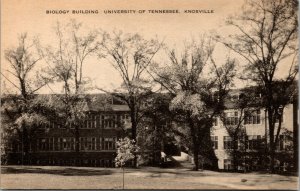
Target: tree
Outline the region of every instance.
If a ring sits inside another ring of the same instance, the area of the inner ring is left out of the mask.
[[[231,96],[230,93],[226,98],[225,105],[226,109],[233,109],[236,115],[232,116],[227,116],[230,114],[224,110],[220,114],[220,119],[223,125],[232,141],[230,145],[227,145],[227,152],[231,155],[233,163],[234,170],[238,170],[239,163],[239,159],[245,158],[247,153],[246,148],[248,143],[247,132],[247,127],[244,125],[253,121],[253,117],[258,121],[256,114],[260,112],[261,107],[260,105],[261,101],[260,101],[255,88],[245,88],[240,90],[238,95]],[[262,146],[260,142],[254,149],[258,149],[258,147]],[[227,104],[230,107],[226,107]],[[261,140],[256,140],[257,142]]]
[[[295,77],[290,75],[291,79],[287,79],[273,80],[272,85],[272,89],[269,90],[272,91],[272,105],[270,106],[269,100],[265,100],[268,98],[267,93],[265,87],[260,87],[261,92],[263,92],[264,97],[263,103],[267,111],[269,127],[268,132],[269,130],[269,153],[271,162],[270,167],[270,172],[274,172],[276,153],[276,148],[280,141],[280,135],[284,133],[285,126],[283,128],[282,122],[284,110],[288,104],[294,103],[293,107],[297,107],[298,87],[297,83],[294,81]],[[297,125],[295,129],[295,123],[294,125],[293,131],[294,146],[297,147],[297,141],[298,137],[297,130]],[[297,168],[298,162],[297,158],[298,154],[297,155],[298,149],[293,148],[295,153],[293,153],[294,161],[294,170],[298,169]],[[269,110],[274,112],[270,117]],[[272,119],[272,124],[270,124],[270,118]]]
[[[174,114],[170,111],[169,106],[172,99],[170,95],[166,93],[155,93],[145,101],[145,107],[143,110],[143,118],[141,122],[140,122],[144,129],[139,128],[140,134],[138,131],[138,141],[140,138],[143,145],[139,145],[142,153],[142,150],[152,151],[152,161],[148,161],[153,165],[159,165],[161,161],[161,151],[162,151],[168,154],[168,150],[164,147],[170,136],[174,139],[174,135],[171,121],[174,121]]]
[[[211,41],[212,40],[203,37],[199,44],[194,41],[187,45],[182,53],[182,57],[178,57],[177,54],[174,50],[170,51],[168,55],[170,60],[169,65],[162,67],[157,66],[154,70],[155,76],[154,75],[155,80],[159,83],[174,96],[171,102],[170,109],[181,115],[188,127],[188,135],[191,139],[190,150],[192,150],[195,164],[195,170],[198,170],[199,166],[198,156],[200,151],[206,150],[205,145],[210,139],[210,129],[212,126],[212,120],[224,107],[224,100],[232,81],[235,71],[235,61],[229,58],[226,60],[224,65],[218,67],[215,62],[212,55],[213,54],[214,46]],[[211,147],[210,143],[207,152],[201,154],[208,154],[208,156],[213,162],[213,168],[218,168],[217,163],[217,159]]]
[[[16,88],[18,94],[6,94],[1,104],[1,110],[2,118],[1,116],[2,132],[8,136],[12,136],[15,132],[22,146],[22,164],[28,164],[29,160],[29,155],[30,143],[34,137],[35,132],[42,124],[46,122],[46,118],[40,112],[36,104],[37,99],[36,92],[52,80],[51,78],[45,78],[38,74],[38,70],[35,69],[41,59],[33,49],[36,42],[28,40],[27,34],[25,33],[20,35],[19,40],[19,44],[17,47],[8,49],[5,52],[5,57],[8,62],[8,69],[1,73],[5,80],[7,81]]]
[[[277,99],[274,95],[277,88],[276,84],[278,80],[284,82],[286,89],[293,84],[298,72],[296,55],[298,51],[297,39],[298,17],[297,12],[299,3],[295,0],[284,0],[280,1],[274,0],[257,0],[255,1],[246,1],[243,7],[241,14],[227,20],[227,24],[235,29],[236,33],[225,38],[217,36],[216,39],[245,59],[247,63],[244,74],[245,78],[250,79],[260,87],[264,101],[264,106],[267,111],[268,117],[270,146],[269,150],[271,161],[271,170],[273,173],[274,167],[274,161],[275,149],[278,139],[275,126],[276,121],[280,118],[285,105],[279,104]],[[286,62],[291,67],[285,75],[278,75],[279,67]],[[280,132],[280,124],[277,132]],[[286,93],[279,96],[286,96]]]
[[[55,32],[57,39],[57,43],[55,47],[51,46],[44,48],[40,47],[40,55],[42,55],[48,66],[48,75],[54,78],[56,82],[63,83],[63,95],[54,95],[48,99],[49,103],[48,106],[54,111],[52,118],[59,119],[55,121],[57,125],[67,129],[74,135],[75,141],[75,152],[79,154],[80,128],[85,125],[89,112],[88,114],[87,102],[90,101],[88,96],[86,96],[87,86],[90,82],[89,78],[85,77],[83,73],[83,68],[87,58],[93,55],[97,50],[99,45],[97,41],[97,32],[93,31],[89,31],[86,35],[81,35],[82,31],[81,30],[82,24],[78,23],[74,20],[72,20],[65,26],[58,22],[55,27]]]
[[[115,90],[110,94],[115,98],[125,102],[128,106],[130,110],[131,128],[131,138],[136,141],[137,133],[137,129],[140,121],[142,117],[141,113],[143,102],[148,96],[152,94],[152,86],[150,82],[147,78],[145,74],[149,65],[151,64],[153,58],[162,45],[155,40],[146,40],[141,36],[137,34],[124,34],[121,32],[117,33],[115,32],[111,35],[107,33],[103,33],[103,39],[101,43],[102,51],[99,53],[100,57],[105,57],[111,64],[119,73],[122,79],[122,84],[120,88]],[[137,163],[135,157],[135,166]],[[103,90],[107,93],[109,91]]]
[[[135,141],[130,139],[127,137],[123,138],[125,139],[120,139],[120,140],[116,142],[117,150],[117,155],[115,159],[115,163],[116,167],[121,167],[123,170],[123,190],[124,188],[124,169],[126,165],[127,162],[131,161],[135,158],[136,154],[134,153],[138,152],[139,148],[135,143]]]

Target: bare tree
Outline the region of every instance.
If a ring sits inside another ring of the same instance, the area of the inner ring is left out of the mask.
[[[232,97],[229,92],[229,94],[226,98],[225,105],[226,109],[232,109],[238,114],[233,117],[228,116],[228,110],[221,111],[220,115],[220,119],[230,138],[231,138],[232,144],[228,145],[227,152],[231,155],[233,163],[234,170],[238,170],[239,161],[243,156],[245,157],[247,153],[246,149],[247,145],[247,129],[245,125],[249,122],[254,118],[256,119],[255,123],[259,123],[256,114],[259,113],[260,115],[261,104],[260,106],[261,101],[260,101],[255,88],[251,88],[246,88],[239,91],[239,95],[235,95],[235,97],[232,101]],[[231,107],[226,107],[227,104]],[[261,120],[259,117],[259,121]]]
[[[5,57],[8,62],[7,69],[1,73],[4,79],[17,89],[17,94],[6,94],[1,105],[1,111],[2,115],[1,119],[3,128],[1,128],[4,133],[8,133],[8,136],[16,132],[19,140],[22,146],[22,164],[28,164],[29,160],[29,155],[30,143],[38,127],[46,121],[45,117],[42,115],[36,107],[36,98],[35,93],[52,80],[51,78],[45,78],[39,75],[38,70],[36,67],[41,59],[35,52],[34,48],[35,46],[34,40],[32,41],[28,40],[27,34],[25,33],[19,36],[19,45],[15,48],[7,49],[5,52]]]
[[[145,74],[146,74],[147,69],[152,62],[153,58],[159,50],[162,45],[156,40],[146,40],[138,34],[123,34],[121,31],[117,33],[113,32],[111,35],[105,32],[103,34],[103,39],[101,43],[102,47],[100,57],[104,56],[119,73],[122,79],[122,84],[120,88],[115,90],[110,94],[117,99],[121,100],[127,104],[130,110],[131,128],[131,137],[136,143],[137,129],[142,116],[141,112],[144,100],[150,95],[152,94],[152,86],[149,80]],[[136,157],[133,163],[137,164]],[[108,91],[101,89],[106,92]]]
[[[241,56],[247,61],[246,70],[246,78],[251,79],[259,86],[261,87],[262,95],[265,101],[264,105],[268,115],[271,167],[273,173],[275,148],[278,140],[275,136],[275,123],[282,113],[284,105],[278,105],[273,93],[276,88],[276,81],[280,80],[284,81],[286,86],[291,86],[298,72],[298,68],[295,64],[297,60],[295,57],[298,49],[297,39],[298,17],[297,19],[298,2],[295,0],[284,0],[280,1],[274,0],[258,0],[254,1],[246,1],[241,14],[232,18],[228,19],[227,24],[235,29],[236,33],[225,38],[217,36],[216,39]],[[277,74],[280,64],[288,63],[290,68],[285,77],[279,79]],[[280,130],[280,124],[278,129]]]
[[[174,50],[168,52],[170,63],[168,66],[162,67],[157,66],[154,70],[155,76],[152,77],[174,96],[170,106],[172,110],[182,114],[189,130],[189,137],[192,139],[190,148],[193,152],[195,166],[194,170],[198,170],[199,166],[198,158],[199,152],[205,148],[199,148],[205,144],[206,140],[210,140],[210,129],[212,125],[212,120],[224,107],[223,102],[233,79],[235,71],[235,61],[229,58],[225,62],[225,64],[221,66],[217,66],[212,56],[214,47],[210,39],[203,37],[199,44],[194,41],[186,46],[180,58]],[[210,147],[209,153],[213,155],[209,157],[214,161],[213,167],[217,169],[217,158]],[[207,72],[209,68],[211,72]]]
[[[79,153],[79,147],[80,129],[84,124],[88,116],[88,112],[87,103],[89,100],[85,93],[87,89],[86,88],[90,81],[89,78],[85,77],[83,73],[83,68],[88,57],[93,55],[98,48],[97,36],[97,32],[93,31],[89,31],[86,35],[82,35],[81,32],[82,24],[75,21],[76,20],[71,20],[66,26],[58,22],[55,27],[55,32],[57,39],[57,43],[54,47],[49,46],[45,48],[40,48],[40,53],[45,59],[48,67],[47,71],[49,76],[55,77],[56,82],[63,83],[63,94],[49,99],[52,103],[47,106],[55,108],[57,113],[53,114],[60,119],[57,124],[69,130],[74,135],[75,141],[75,152]],[[62,104],[57,104],[58,102]]]

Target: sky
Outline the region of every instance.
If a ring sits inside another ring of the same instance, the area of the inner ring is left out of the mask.
[[[185,41],[203,34],[209,34],[214,30],[219,30],[224,24],[225,19],[230,15],[239,12],[244,1],[242,0],[190,0],[186,1],[178,0],[113,0],[115,1],[107,0],[1,0],[1,69],[3,74],[7,68],[8,64],[4,57],[4,50],[16,46],[18,42],[17,38],[19,34],[27,32],[29,37],[38,36],[42,44],[52,44],[55,40],[55,36],[53,31],[53,27],[57,21],[62,23],[66,23],[71,19],[75,19],[79,22],[82,22],[85,30],[100,28],[106,31],[121,30],[127,33],[138,33],[147,39],[153,38],[156,36],[161,39],[170,47],[182,47]],[[113,67],[104,60],[94,59],[89,59],[84,69],[84,74],[90,77],[95,85],[106,88],[116,87],[121,83],[121,79]],[[178,10],[180,13],[172,14],[158,14],[149,13],[149,10]],[[108,10],[134,10],[137,12],[133,14],[124,13],[122,14],[104,14]],[[72,10],[97,10],[99,14],[71,14]],[[217,48],[218,53],[216,57],[222,59],[230,52],[224,48]],[[213,11],[213,13],[202,13],[186,14],[183,10],[200,10]],[[69,10],[68,14],[46,14],[47,11],[56,12]],[[61,90],[60,86],[52,83],[51,87],[57,91]],[[50,93],[49,88],[45,87],[38,93]],[[9,83],[5,83],[7,87],[10,87]],[[144,13],[138,13],[139,10]],[[225,33],[229,31],[220,31]],[[10,78],[9,74],[5,74]]]

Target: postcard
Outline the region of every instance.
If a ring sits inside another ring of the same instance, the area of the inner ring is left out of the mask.
[[[195,190],[224,189],[271,190],[275,189],[298,190],[298,5],[297,0],[212,0],[114,0],[1,0],[1,176],[0,186],[2,190],[17,189],[170,189]]]

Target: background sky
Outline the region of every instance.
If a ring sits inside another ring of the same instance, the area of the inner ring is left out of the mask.
[[[127,33],[139,33],[147,39],[152,38],[156,36],[160,39],[165,39],[164,42],[170,47],[182,47],[184,41],[191,39],[205,33],[209,34],[214,30],[223,33],[229,33],[232,31],[222,31],[222,25],[224,25],[224,20],[230,15],[239,12],[244,1],[242,0],[189,0],[185,1],[179,0],[113,0],[115,1],[107,0],[1,0],[1,67],[3,74],[8,65],[4,57],[4,50],[16,46],[18,43],[17,38],[19,34],[27,32],[29,37],[38,36],[43,44],[50,44],[54,42],[55,38],[53,27],[58,20],[62,23],[66,23],[71,19],[75,19],[79,22],[83,23],[84,28],[88,31],[89,29],[100,28],[107,31],[117,30],[121,30]],[[105,88],[117,87],[121,82],[119,75],[105,60],[89,59],[84,69],[84,74],[88,76],[93,80],[93,84]],[[145,14],[104,14],[103,10],[148,10],[152,9],[177,9],[182,13],[178,14],[150,14],[146,12]],[[46,14],[46,10],[98,10],[100,14]],[[218,44],[215,57],[221,60],[231,52]],[[215,13],[187,14],[182,12],[186,9],[213,10]],[[60,92],[60,86],[53,84],[50,86]],[[44,88],[38,93],[49,93],[49,88]],[[232,53],[232,57],[236,57],[240,63],[245,62],[236,55]],[[7,82],[5,86],[10,87]]]

